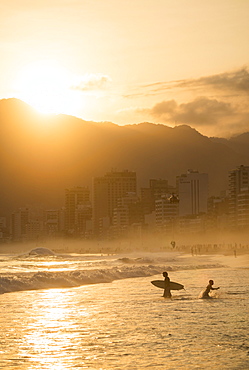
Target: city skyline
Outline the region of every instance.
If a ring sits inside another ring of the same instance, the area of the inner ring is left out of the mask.
[[[110,239],[151,232],[165,233],[171,235],[194,234],[226,230],[241,231],[246,231],[249,224],[249,166],[242,165],[229,172],[229,189],[224,190],[219,197],[208,196],[208,174],[190,170],[176,177],[176,187],[172,186],[166,179],[150,179],[148,188],[137,188],[137,173],[128,170],[107,172],[104,176],[94,178],[91,190],[86,186],[79,186],[69,189],[65,189],[64,205],[57,209],[47,209],[32,205],[22,207],[13,211],[9,227],[6,217],[2,216],[0,220],[0,241],[9,241],[7,235],[10,234],[10,240],[17,241],[26,238],[32,240],[47,237],[63,236],[87,239],[96,238]]]
[[[64,113],[97,122],[108,121],[121,125],[144,122],[160,123],[171,126],[187,124],[208,136],[227,136],[248,131],[249,118],[248,96],[249,86],[248,19],[249,3],[242,0],[225,0],[205,3],[194,0],[173,2],[168,0],[147,1],[137,0],[132,2],[108,0],[104,2],[97,0],[89,2],[76,1],[40,0],[33,2],[13,0],[1,4],[0,20],[1,24],[0,42],[1,58],[0,99],[14,97],[18,98],[30,104],[43,113]]]

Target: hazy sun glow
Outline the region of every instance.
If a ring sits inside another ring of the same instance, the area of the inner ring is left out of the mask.
[[[53,113],[55,114],[62,113],[77,115],[80,105],[82,109],[82,99],[80,95],[71,88],[73,77],[65,68],[59,66],[57,62],[50,60],[44,60],[42,61],[38,61],[27,65],[21,70],[16,83],[16,89],[18,94],[18,98],[26,102],[42,113],[48,114]]]

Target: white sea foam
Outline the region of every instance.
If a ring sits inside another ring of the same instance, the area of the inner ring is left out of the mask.
[[[50,288],[75,287],[83,285],[103,283],[109,283],[115,280],[131,278],[144,277],[160,274],[164,271],[174,271],[213,268],[220,268],[222,265],[218,263],[203,263],[195,264],[185,260],[184,263],[176,256],[160,255],[153,254],[149,256],[111,256],[91,255],[87,256],[81,255],[53,255],[49,253],[45,255],[42,250],[41,253],[28,254],[20,256],[11,256],[7,257],[0,262],[2,274],[0,276],[0,293],[14,292],[17,291],[46,289]]]

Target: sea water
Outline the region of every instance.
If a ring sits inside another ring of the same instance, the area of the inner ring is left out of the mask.
[[[173,253],[140,253],[127,255],[80,255],[75,254],[59,255],[4,255],[0,255],[0,369],[36,370],[95,369],[111,370],[120,369],[222,369],[249,369],[249,281],[248,254],[237,258],[217,256],[195,256]],[[152,285],[151,280],[162,279],[162,271],[168,271],[170,279],[184,285],[186,290],[172,291],[172,299],[162,298],[163,291]],[[199,292],[208,284],[208,279],[213,279],[216,286],[220,286],[213,298],[208,300],[198,299]]]

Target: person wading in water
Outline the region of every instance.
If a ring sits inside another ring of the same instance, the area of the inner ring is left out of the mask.
[[[168,274],[167,272],[163,272],[163,277],[165,278],[164,281],[165,285],[163,297],[167,298],[171,298],[172,297],[170,289],[170,277],[169,279]]]
[[[209,283],[206,288],[202,293],[200,298],[211,298],[211,296],[209,294],[211,290],[218,290],[219,288],[220,287],[214,288],[213,287],[214,282],[213,280],[209,280]]]

